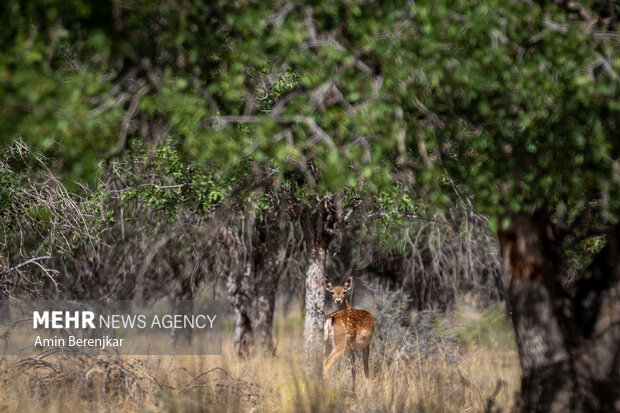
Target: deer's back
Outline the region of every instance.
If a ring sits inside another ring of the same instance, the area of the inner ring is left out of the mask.
[[[346,341],[347,345],[355,349],[360,349],[366,347],[371,341],[374,330],[374,318],[370,313],[364,310],[350,309],[338,311],[327,316],[332,319],[332,324],[334,339],[337,342],[342,340]]]

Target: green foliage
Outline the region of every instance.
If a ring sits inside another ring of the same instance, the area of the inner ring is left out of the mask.
[[[304,320],[302,316],[290,316],[281,319],[275,320],[274,325],[274,334],[276,337],[281,336],[302,336]]]
[[[11,4],[0,36],[8,46],[0,56],[0,82],[4,93],[0,96],[2,141],[6,143],[20,136],[34,148],[57,159],[57,168],[71,179],[95,185],[102,169],[98,167],[100,160],[111,161],[138,140],[146,148],[158,147],[152,167],[164,163],[166,180],[141,187],[139,195],[154,207],[171,210],[176,202],[190,199],[206,212],[223,199],[248,170],[248,162],[273,167],[283,181],[288,172],[305,173],[309,160],[321,173],[304,181],[307,198],[341,190],[373,193],[388,220],[408,214],[419,196],[432,205],[446,205],[453,191],[445,183],[454,179],[480,210],[491,215],[495,230],[505,223],[499,217],[512,213],[589,202],[613,222],[618,219],[620,208],[617,159],[620,154],[618,139],[620,57],[616,34],[593,30],[555,3],[432,1],[381,3],[321,1],[286,5],[256,2],[129,1],[108,3],[83,1],[31,0]],[[417,193],[406,200],[399,186],[389,189],[396,180]],[[175,155],[158,145],[166,136],[174,141]]]
[[[603,183],[613,177],[612,162],[618,151],[616,142],[618,112],[617,97],[617,77],[607,72],[593,72],[601,53],[611,52],[611,45],[600,42],[574,24],[566,24],[566,30],[552,29],[550,21],[563,26],[563,12],[552,7],[544,8],[518,3],[506,7],[503,13],[495,13],[502,2],[488,2],[475,7],[466,7],[470,23],[461,29],[460,40],[456,36],[446,39],[452,46],[447,50],[438,52],[429,71],[440,74],[441,84],[434,87],[429,108],[448,102],[463,125],[446,136],[451,142],[451,153],[459,162],[445,162],[451,175],[475,194],[481,210],[494,213],[516,212],[563,202],[571,204],[583,199],[600,197]],[[442,16],[437,9],[440,24],[433,25],[432,34],[436,31],[438,40],[450,34],[449,21],[454,9]],[[449,68],[440,69],[440,64],[453,60]]]
[[[187,208],[191,211],[203,215],[208,213],[230,196],[235,180],[244,175],[240,169],[226,173],[218,173],[211,170],[205,171],[190,162],[182,160],[181,155],[174,142],[168,139],[157,146],[152,154],[139,144],[135,144],[113,167],[112,173],[119,177],[125,186],[122,190],[121,200],[128,206],[137,203],[138,207],[148,207],[171,219],[175,218],[179,208]]]
[[[13,194],[11,190],[14,184],[14,180],[13,173],[8,166],[4,162],[0,162],[0,218],[4,216],[13,200]]]
[[[587,251],[593,256],[599,253],[603,248],[605,244],[605,238],[602,234],[598,236],[591,236],[586,239],[584,243]]]
[[[506,349],[515,350],[516,348],[514,333],[506,317],[505,306],[501,303],[495,303],[481,313],[467,307],[461,307],[456,313],[455,327],[446,322],[438,323],[435,327],[441,336],[453,337],[462,343],[468,345],[474,344],[480,346],[496,349]]]

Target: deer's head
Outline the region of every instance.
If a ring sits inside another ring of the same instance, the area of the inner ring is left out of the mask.
[[[324,282],[325,284],[325,288],[330,294],[331,292],[333,302],[339,306],[347,302],[345,297],[345,293],[351,289],[353,285],[353,280],[351,276],[345,280],[344,286],[332,286],[331,282],[325,278]]]

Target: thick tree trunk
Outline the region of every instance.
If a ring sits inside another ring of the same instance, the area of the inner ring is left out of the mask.
[[[285,223],[281,221],[279,233],[274,239],[269,239],[269,234],[264,234],[262,243],[263,247],[255,251],[255,270],[256,274],[255,291],[255,314],[254,327],[257,338],[257,342],[264,355],[275,355],[275,349],[272,336],[273,321],[277,288],[280,277],[284,269],[284,264],[287,252]]]
[[[260,281],[256,289],[257,290],[255,308],[255,330],[257,338],[257,343],[264,355],[274,355],[275,351],[272,334],[274,310],[275,308],[275,299],[279,277],[279,273],[271,269],[265,268],[261,270],[257,270],[257,275]]]
[[[562,283],[562,257],[548,217],[542,214],[513,216],[509,229],[498,233],[506,271],[509,276],[507,291],[507,304],[511,310],[522,370],[521,389],[514,411],[528,412],[620,411],[620,241],[618,227],[609,231],[606,246],[570,288],[565,289]]]
[[[226,251],[228,251],[229,257],[228,263],[224,268],[228,271],[226,282],[228,300],[233,308],[235,325],[234,332],[234,342],[235,352],[238,356],[245,357],[249,355],[254,339],[251,318],[252,311],[251,298],[248,294],[251,285],[250,280],[252,270],[250,261],[245,258],[242,253],[243,249],[243,245],[239,237],[232,230],[227,230],[223,237],[223,244]]]
[[[322,359],[323,353],[322,349],[323,337],[324,311],[324,282],[326,249],[320,246],[315,246],[310,251],[308,259],[309,260],[306,272],[306,287],[305,310],[304,335],[306,359],[313,372],[318,376],[322,376]]]
[[[253,332],[250,318],[247,311],[243,308],[234,308],[234,319],[235,323],[234,336],[234,343],[235,353],[240,357],[248,357],[254,342]]]
[[[342,194],[338,193],[317,198],[317,205],[313,209],[305,202],[300,200],[296,194],[296,182],[293,178],[290,193],[291,210],[294,216],[298,217],[307,253],[307,265],[305,274],[306,288],[305,298],[304,347],[307,368],[318,377],[322,377],[323,338],[324,310],[324,282],[326,255],[331,241],[339,232],[343,223],[342,212]]]
[[[273,355],[275,351],[272,335],[273,320],[278,282],[283,271],[287,250],[286,237],[288,233],[283,215],[274,222],[264,220],[258,221],[249,215],[243,223],[243,240],[236,234],[225,244],[230,256],[228,277],[227,281],[228,297],[235,314],[234,342],[236,354],[243,357],[249,355],[255,342],[265,355]]]
[[[238,356],[245,357],[249,355],[252,346],[254,342],[254,334],[251,321],[252,309],[250,298],[247,294],[246,287],[250,273],[231,271],[228,275],[227,282],[228,298],[229,302],[233,308],[235,325],[234,330],[234,342],[235,352]]]
[[[324,286],[325,266],[327,249],[340,224],[341,206],[341,195],[333,195],[329,197],[324,197],[319,200],[313,212],[308,205],[296,204],[308,257],[305,277],[306,283],[304,335],[304,347],[307,366],[317,377],[322,377],[323,337],[324,313]]]

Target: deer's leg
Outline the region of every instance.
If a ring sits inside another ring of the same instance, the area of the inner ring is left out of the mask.
[[[343,354],[345,350],[344,346],[340,347],[342,348],[335,347],[332,352],[324,361],[323,366],[324,374],[328,374],[327,373],[331,367]]]
[[[366,378],[368,379],[369,377],[369,364],[368,366],[369,360],[369,350],[370,344],[363,348],[363,357],[364,373]]]
[[[349,352],[351,364],[352,380],[352,385],[354,391],[355,389],[355,384],[356,376],[355,365],[356,357],[355,350],[351,349],[350,348]]]

